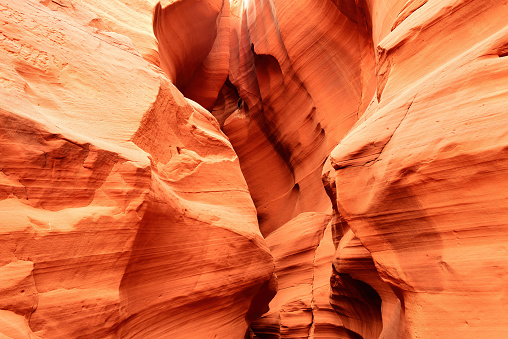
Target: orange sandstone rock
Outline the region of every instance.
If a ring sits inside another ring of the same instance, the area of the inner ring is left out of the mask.
[[[369,108],[359,124],[344,138],[331,155],[333,165],[337,171],[337,193],[338,209],[360,241],[371,254],[381,278],[390,285],[400,301],[400,318],[383,337],[423,338],[456,337],[475,338],[479,336],[506,337],[508,329],[507,319],[501,310],[506,302],[506,280],[502,272],[506,270],[508,261],[504,244],[506,235],[506,185],[502,178],[508,168],[506,164],[508,76],[504,51],[507,42],[506,3],[486,1],[433,2],[428,1],[408,15],[406,5],[396,20],[398,8],[378,21],[378,77],[377,99]]]
[[[374,53],[370,39],[365,10],[352,6],[348,12],[339,5],[332,2],[284,1],[253,0],[233,4],[232,28],[229,79],[246,105],[235,114],[231,114],[223,129],[230,139],[240,159],[241,166],[257,209],[262,233],[267,235],[302,212],[326,212],[329,207],[329,201],[320,186],[322,165],[329,153],[361,115],[374,92],[376,81],[374,74]],[[302,12],[314,14],[309,16],[301,16]]]
[[[253,332],[261,338],[269,337],[290,338],[314,338],[316,310],[316,303],[320,302],[333,313],[328,300],[330,270],[329,266],[324,269],[325,274],[318,276],[319,272],[323,270],[321,262],[317,263],[318,255],[317,248],[321,247],[319,258],[329,256],[323,261],[328,264],[332,258],[334,250],[329,237],[331,247],[325,253],[321,253],[325,245],[321,244],[325,230],[329,224],[330,215],[322,213],[303,213],[270,234],[266,239],[268,245],[275,259],[275,271],[278,278],[278,290],[277,294],[270,304],[270,310],[261,318],[251,325]],[[313,292],[321,289],[325,292],[315,296]],[[332,314],[337,318],[336,314]]]
[[[504,175],[508,173],[507,1],[429,0],[201,0],[25,1],[0,1],[0,310],[0,335],[11,338],[430,338],[508,337],[508,324],[504,312],[506,297],[508,198]]]
[[[8,337],[75,338],[79,337],[174,338],[205,337],[211,333],[219,337],[242,337],[252,319],[261,315],[274,292],[273,259],[259,231],[255,210],[233,149],[211,114],[181,94],[159,68],[147,62],[126,36],[98,30],[75,18],[87,14],[62,12],[35,2],[16,1],[0,4],[2,22],[0,112],[0,235],[1,241],[0,274],[0,333]]]
[[[187,0],[175,1],[169,0],[159,2],[155,8],[153,22],[153,29],[159,43],[159,48],[161,59],[161,67],[181,92],[187,97],[197,102],[207,109],[211,110],[217,98],[218,94],[228,75],[229,59],[229,22],[230,18],[229,1],[219,0]]]

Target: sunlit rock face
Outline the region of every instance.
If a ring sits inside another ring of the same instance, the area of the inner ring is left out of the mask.
[[[0,336],[10,338],[448,338],[507,338],[508,268],[508,107],[508,5],[506,1],[426,0],[133,0],[17,0],[0,2],[0,283]]]
[[[310,212],[327,212],[331,204],[321,186],[322,165],[329,153],[356,121],[375,91],[374,62],[373,46],[369,43],[369,28],[366,23],[367,18],[364,9],[352,6],[347,13],[331,1],[269,1],[253,0],[231,8],[240,14],[233,16],[230,59],[229,79],[236,88],[245,105],[227,120],[223,129],[230,139],[240,159],[241,166],[258,212],[258,217],[262,234],[267,235],[301,213]]]
[[[274,261],[259,230],[255,209],[233,148],[213,116],[201,106],[183,96],[157,64],[155,55],[142,47],[156,44],[150,26],[143,33],[142,46],[135,44],[137,35],[123,35],[103,29],[140,24],[132,14],[148,5],[144,2],[116,3],[117,8],[104,8],[103,4],[63,2],[42,3],[25,1],[5,1],[0,4],[2,23],[1,58],[0,161],[0,295],[0,333],[7,338],[168,338],[243,337],[250,322],[268,309],[266,305],[275,292]],[[97,28],[97,22],[111,24]],[[150,22],[151,6],[146,19]]]
[[[505,273],[508,265],[506,244],[507,198],[506,181],[500,179],[507,174],[508,113],[506,104],[508,96],[508,60],[504,57],[508,40],[506,16],[508,11],[507,3],[486,1],[474,2],[416,2],[392,6],[392,14],[387,14],[386,28],[373,29],[377,54],[377,95],[359,122],[331,153],[331,162],[336,171],[337,197],[338,210],[362,245],[370,252],[382,281],[388,283],[400,302],[400,319],[384,331],[382,337],[432,338],[459,337],[473,338],[478,336],[505,337],[508,332],[508,320],[499,311],[507,301]],[[372,9],[387,5],[372,3]]]

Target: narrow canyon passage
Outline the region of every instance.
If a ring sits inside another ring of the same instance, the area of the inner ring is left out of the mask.
[[[508,1],[487,0],[109,0],[0,0],[0,244],[0,337],[19,338],[289,338],[508,338],[508,320],[503,309],[508,302],[508,151]]]

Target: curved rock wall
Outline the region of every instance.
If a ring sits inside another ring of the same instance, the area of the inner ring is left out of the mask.
[[[507,207],[508,91],[508,5],[506,1],[434,0],[139,0],[131,1],[17,0],[0,2],[0,236],[0,334],[9,338],[296,338],[502,338],[508,336],[504,306],[507,302]]]
[[[75,17],[94,17],[85,9],[53,3],[48,7],[36,2],[12,1],[0,3],[2,23],[1,57],[0,162],[0,294],[0,334],[9,338],[162,338],[206,337],[211,333],[219,337],[242,337],[251,321],[267,310],[266,305],[276,289],[273,259],[259,231],[255,209],[233,148],[210,113],[181,94],[159,68],[146,61],[126,36],[83,25]]]
[[[338,210],[373,258],[381,278],[390,285],[401,303],[401,317],[397,329],[383,337],[429,338],[458,336],[472,338],[487,333],[493,337],[504,337],[507,332],[506,318],[491,310],[501,309],[506,301],[506,279],[498,273],[506,269],[507,259],[504,247],[506,190],[500,178],[505,172],[507,75],[503,52],[507,44],[506,3],[489,1],[429,2],[415,4],[412,14],[406,13],[413,4],[406,5],[392,25],[392,30],[381,36],[378,46],[378,80],[377,97],[362,119],[332,152],[331,160],[336,171]]]
[[[239,156],[242,169],[258,211],[261,230],[265,236],[302,212],[326,212],[329,207],[329,201],[320,186],[322,165],[329,153],[361,115],[373,94],[375,88],[374,57],[364,10],[351,5],[347,13],[341,6],[329,1],[276,1],[254,0],[244,3],[232,35],[236,43],[231,45],[230,78],[248,107],[248,113],[245,109],[238,115],[231,115],[225,124],[224,129]],[[310,16],[300,16],[302,12],[314,13]]]

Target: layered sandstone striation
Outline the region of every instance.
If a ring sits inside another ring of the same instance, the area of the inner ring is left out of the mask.
[[[458,336],[472,338],[480,336],[503,337],[507,335],[507,318],[492,310],[501,309],[506,302],[506,278],[503,273],[508,265],[506,247],[506,189],[503,177],[508,169],[506,164],[508,76],[505,51],[508,38],[505,18],[508,13],[507,2],[430,1],[416,5],[410,10],[412,3],[400,8],[400,13],[390,29],[379,29],[376,97],[360,121],[332,152],[331,161],[336,172],[338,210],[356,236],[371,254],[381,279],[389,284],[400,302],[400,318],[382,333],[382,337],[434,338]]]
[[[232,8],[240,13],[234,16],[231,45],[229,78],[245,104],[225,122],[224,130],[230,139],[237,153],[252,196],[257,208],[261,231],[265,236],[303,212],[327,212],[331,205],[321,186],[322,165],[329,153],[354,123],[366,104],[363,98],[371,98],[375,87],[373,46],[367,43],[368,31],[363,10],[352,7],[351,12],[345,14],[332,2],[276,1],[252,0]],[[300,16],[304,13],[314,13],[310,16]],[[338,111],[337,102],[341,105]]]
[[[0,2],[0,281],[0,335],[9,338],[450,338],[507,337],[508,329],[504,308],[507,303],[508,239],[508,187],[504,178],[508,173],[508,5],[506,1],[430,0],[137,0],[131,1],[17,0]]]
[[[0,4],[2,22],[1,57],[0,188],[1,273],[0,334],[10,338],[75,338],[79,337],[172,338],[206,337],[211,333],[219,337],[242,337],[250,321],[263,313],[267,302],[258,302],[272,297],[276,287],[273,259],[259,231],[255,209],[234,151],[211,114],[200,106],[184,97],[157,66],[147,61],[127,36],[104,31],[75,18],[91,17],[92,1],[82,8],[68,6],[64,11],[29,1],[8,1]],[[116,16],[128,23],[129,18]]]
[[[506,301],[506,249],[504,245],[506,196],[501,178],[508,168],[504,164],[507,130],[506,16],[508,8],[506,2],[432,1],[355,2],[339,1],[292,2],[291,7],[283,1],[249,1],[246,18],[261,105],[261,120],[250,110],[250,125],[244,124],[243,133],[224,128],[243,162],[254,162],[252,148],[242,158],[243,150],[252,145],[238,147],[235,137],[256,134],[254,121],[286,164],[284,171],[268,171],[265,177],[292,178],[279,192],[292,192],[281,206],[294,206],[293,215],[275,213],[274,191],[257,194],[256,176],[248,173],[253,168],[274,167],[266,154],[244,172],[260,217],[260,228],[268,239],[290,218],[306,211],[304,183],[311,178],[309,169],[323,164],[318,160],[321,146],[338,144],[329,157],[335,174],[335,242],[337,250],[333,273],[331,302],[351,336],[374,337],[448,337],[459,335],[473,338],[485,332],[494,337],[505,337],[507,325],[502,311],[492,314],[488,310],[501,309]],[[349,93],[356,103],[358,120],[345,137],[329,126],[334,119],[346,119],[348,102],[345,96],[333,97],[335,116],[326,115],[327,107],[312,90],[324,83],[316,64],[327,70],[327,79],[340,94]],[[319,120],[323,139],[304,128]],[[347,86],[334,77],[336,68],[348,76]],[[319,199],[313,198],[312,211],[326,211]],[[340,35],[339,42],[348,41],[346,51],[334,43],[334,34]],[[304,9],[321,17],[318,23],[313,22],[313,16],[300,16]],[[347,28],[347,22],[357,23],[356,28],[342,31],[338,27]],[[298,120],[310,110],[314,119]],[[326,31],[331,23],[337,23],[333,32]],[[361,90],[348,92],[356,82]],[[312,145],[314,151],[307,153],[305,145]],[[326,59],[334,55],[341,55],[333,60]],[[353,72],[358,63],[361,71]],[[305,173],[302,182],[298,173]]]

